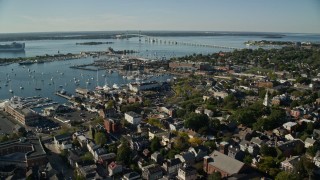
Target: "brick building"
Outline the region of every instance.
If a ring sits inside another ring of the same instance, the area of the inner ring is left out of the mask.
[[[245,171],[246,167],[244,163],[230,157],[218,151],[214,151],[213,153],[208,156],[205,156],[204,159],[203,169],[207,174],[211,174],[215,172],[220,172],[222,177],[227,177],[231,176],[235,174],[239,174]]]
[[[116,133],[120,131],[121,127],[121,125],[120,120],[116,119],[107,118],[105,119],[104,120],[104,124],[105,128],[108,133]]]
[[[22,124],[25,125],[29,126],[34,124],[38,122],[40,117],[35,113],[31,111],[31,110],[27,108],[23,108],[21,109],[12,107],[9,103],[5,105],[5,112],[9,113],[12,116],[18,121]]]

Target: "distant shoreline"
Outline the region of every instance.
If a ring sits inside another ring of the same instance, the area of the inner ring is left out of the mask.
[[[84,42],[82,43],[76,43],[76,45],[97,45],[108,44],[112,44],[115,42]]]
[[[13,41],[41,40],[66,40],[89,39],[116,39],[118,34],[119,35],[125,36],[129,38],[134,37],[138,37],[139,31],[108,31],[104,32],[67,32],[59,33],[55,32],[45,33],[22,33],[0,34],[0,42]],[[187,36],[242,36],[259,36],[265,38],[281,38],[287,36],[282,33],[273,33],[251,32],[226,32],[218,31],[220,32],[196,31],[142,31],[141,34],[143,35],[161,37],[165,37],[174,36],[178,37]]]

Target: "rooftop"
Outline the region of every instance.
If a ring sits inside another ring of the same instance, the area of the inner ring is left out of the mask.
[[[226,172],[231,175],[239,173],[242,168],[244,167],[244,163],[230,157],[217,151],[215,151],[209,156],[214,160],[208,164],[215,166],[214,167],[220,168],[219,169]],[[205,158],[209,158],[207,155]]]

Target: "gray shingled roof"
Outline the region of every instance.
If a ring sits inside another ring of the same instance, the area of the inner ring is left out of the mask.
[[[244,167],[244,163],[230,157],[217,151],[214,151],[210,156],[213,160],[214,161],[209,163],[209,164],[215,167],[220,169],[221,170],[226,172],[231,175],[239,173],[242,168]]]

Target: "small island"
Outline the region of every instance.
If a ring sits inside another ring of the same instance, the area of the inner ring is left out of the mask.
[[[300,47],[309,48],[313,47],[318,48],[320,47],[320,44],[318,43],[307,42],[303,42],[285,41],[271,41],[263,40],[259,41],[248,41],[243,43],[249,46],[289,46]]]
[[[263,40],[259,41],[248,41],[243,43],[247,45],[262,46],[267,46],[271,45],[282,46],[289,46],[294,45],[299,42],[283,41],[272,41]]]
[[[113,48],[109,47],[108,50],[109,53],[114,54],[131,54],[138,53],[138,51],[132,50],[114,50]]]
[[[84,42],[82,43],[76,43],[76,45],[95,45],[108,44],[112,44],[115,42]]]

